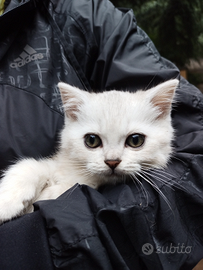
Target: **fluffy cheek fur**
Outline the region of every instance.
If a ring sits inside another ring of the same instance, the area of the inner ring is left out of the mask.
[[[123,174],[127,175],[141,172],[143,168],[144,169],[149,169],[158,168],[160,169],[166,166],[169,159],[172,153],[172,148],[170,142],[173,136],[173,129],[168,130],[168,134],[166,137],[166,131],[160,129],[154,129],[146,138],[145,144],[141,147],[137,149],[133,149],[129,147],[126,147],[123,152],[123,156],[121,157],[122,161],[119,165],[117,169],[124,173]]]
[[[78,172],[81,172],[82,175],[86,175],[91,176],[102,173],[103,171],[102,167],[105,166],[103,152],[102,148],[91,149],[85,146],[84,139],[85,134],[89,133],[89,130],[93,129],[88,126],[87,122],[85,126],[81,123],[76,122],[66,126],[61,135],[61,148],[63,152],[63,155],[67,157],[72,166],[79,169]]]
[[[169,159],[172,153],[172,149],[171,142],[173,138],[173,130],[170,124],[170,119],[161,119],[151,127],[149,133],[148,131],[148,136],[146,133],[146,143],[143,147],[143,148],[140,152],[140,164],[142,165],[143,162],[143,167],[147,167],[148,164],[149,168],[162,168],[166,166]]]

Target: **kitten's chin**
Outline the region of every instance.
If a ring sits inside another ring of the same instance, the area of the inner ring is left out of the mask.
[[[108,172],[110,171],[103,173],[102,177],[100,174],[100,176],[102,179],[104,183],[106,183],[115,184],[115,183],[123,181],[123,180],[125,177],[125,176],[122,172],[114,171],[112,171]]]

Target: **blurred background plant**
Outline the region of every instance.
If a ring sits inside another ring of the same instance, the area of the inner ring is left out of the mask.
[[[132,8],[135,14],[139,26],[147,33],[154,43],[161,55],[175,63],[180,70],[187,70],[189,80],[196,85],[203,84],[203,72],[202,74],[203,70],[203,0],[129,0],[110,0],[116,7],[125,7]]]

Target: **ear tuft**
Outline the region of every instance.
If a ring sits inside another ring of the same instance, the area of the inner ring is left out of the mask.
[[[159,118],[167,116],[169,114],[170,114],[171,109],[175,94],[175,91],[179,83],[180,82],[176,79],[172,80],[170,80],[163,83],[149,90],[150,92],[151,90],[150,96],[151,100],[150,102],[158,109],[160,113],[158,117]]]
[[[60,82],[58,85],[60,91],[64,109],[65,112],[67,117],[72,119],[73,120],[77,120],[78,118],[78,114],[80,110],[80,108],[83,103],[82,96],[82,92],[85,92],[81,90],[68,84]]]

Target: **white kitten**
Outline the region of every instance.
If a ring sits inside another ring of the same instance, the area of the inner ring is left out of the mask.
[[[170,80],[151,89],[146,91],[138,91],[134,93],[117,91],[112,91],[100,93],[89,93],[63,83],[59,83],[63,103],[65,112],[65,125],[61,135],[61,144],[59,150],[56,155],[50,158],[38,160],[31,159],[25,159],[12,166],[5,172],[0,185],[0,222],[2,222],[31,211],[33,202],[40,200],[56,198],[76,183],[82,184],[86,184],[94,188],[106,183],[115,183],[122,180],[127,176],[134,176],[142,171],[143,168],[163,168],[167,163],[172,152],[171,143],[173,136],[170,113],[175,90],[178,84],[178,80]]]

